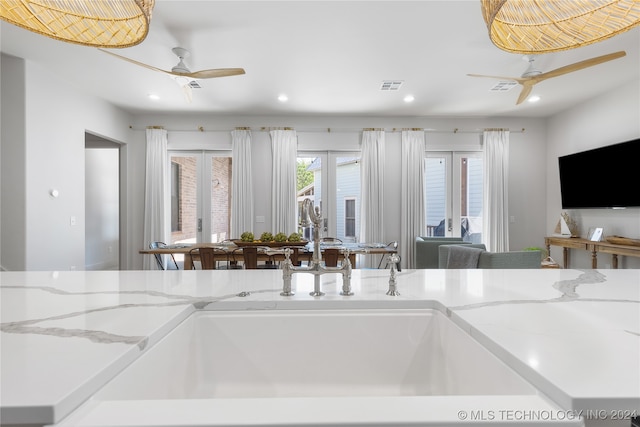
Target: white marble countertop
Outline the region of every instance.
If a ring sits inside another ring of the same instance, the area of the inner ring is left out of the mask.
[[[400,297],[387,297],[389,270],[354,270],[352,278],[353,296],[339,296],[341,281],[337,275],[323,276],[324,297],[310,297],[314,277],[306,274],[294,275],[295,297],[280,297],[282,282],[281,271],[212,271],[0,272],[1,310],[1,420],[3,424],[27,424],[42,425],[59,422],[126,366],[197,309],[280,309],[293,305],[297,308],[348,308],[422,305],[435,307],[444,311],[475,338],[564,409],[605,411],[626,410],[640,412],[640,270],[583,270],[543,269],[539,270],[404,270],[396,276]],[[247,297],[236,296],[242,292],[251,292]]]

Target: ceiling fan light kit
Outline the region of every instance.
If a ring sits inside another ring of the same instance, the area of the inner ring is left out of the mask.
[[[535,54],[553,52],[576,48],[598,42],[626,31],[640,24],[640,0],[571,0],[567,1],[547,0],[534,1],[528,0],[481,0],[482,12],[489,31],[490,40],[500,49],[514,53]]]
[[[74,1],[58,0],[0,0],[0,19],[33,32],[58,40],[93,47],[123,48],[137,45],[145,39],[148,33],[151,14],[156,0],[78,0]]]

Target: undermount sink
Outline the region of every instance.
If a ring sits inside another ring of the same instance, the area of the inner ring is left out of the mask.
[[[320,425],[375,422],[376,425],[434,425],[462,420],[457,414],[459,409],[519,407],[557,408],[531,385],[436,309],[377,309],[373,310],[273,310],[251,311],[200,311],[193,314],[95,394],[88,405],[71,419],[90,425],[164,425],[170,417],[181,414],[180,421],[190,425]],[[156,416],[157,423],[146,418],[139,424],[132,420],[131,409],[135,400],[137,410]],[[90,419],[102,421],[91,424]]]

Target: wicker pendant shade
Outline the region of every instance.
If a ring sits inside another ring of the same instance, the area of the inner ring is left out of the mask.
[[[488,26],[490,39],[499,48],[509,52],[531,54],[552,52],[576,48],[603,40],[626,31],[640,24],[640,0],[481,0],[483,17]]]
[[[111,48],[119,48],[132,46],[140,43],[147,36],[151,15],[155,0],[0,0],[0,18],[5,21],[43,35],[63,41],[89,46]]]

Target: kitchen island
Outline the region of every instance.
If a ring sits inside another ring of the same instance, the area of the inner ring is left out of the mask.
[[[640,270],[542,270],[404,270],[396,275],[400,296],[387,296],[389,270],[353,270],[352,283],[353,296],[340,296],[341,280],[337,275],[322,276],[323,297],[312,297],[313,276],[299,273],[293,277],[294,296],[282,296],[282,271],[202,271],[8,272],[0,273],[1,309],[1,425],[162,425],[133,415],[143,409],[135,401],[119,402],[117,420],[97,422],[101,404],[91,398],[124,369],[157,345],[163,338],[194,313],[205,310],[225,311],[430,309],[443,314],[538,391],[534,397],[502,399],[502,406],[483,402],[483,395],[470,402],[437,395],[437,408],[425,419],[423,406],[417,405],[416,397],[326,397],[318,399],[332,407],[331,416],[306,420],[301,408],[309,399],[227,399],[228,405],[242,403],[235,412],[218,406],[220,401],[178,401],[174,409],[199,414],[199,421],[184,421],[189,425],[283,425],[292,422],[292,415],[270,410],[285,404],[301,412],[293,422],[335,425],[364,422],[359,413],[374,414],[382,425],[464,424],[479,421],[509,425],[526,425],[547,421],[550,425],[629,426],[631,417],[640,414]],[[263,415],[258,419],[248,416],[244,405],[251,405]],[[359,411],[345,405],[351,399],[367,407]]]

